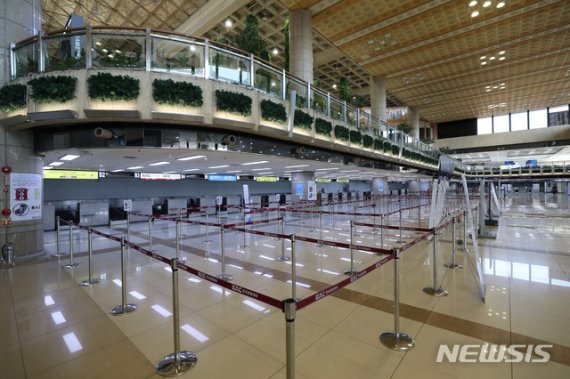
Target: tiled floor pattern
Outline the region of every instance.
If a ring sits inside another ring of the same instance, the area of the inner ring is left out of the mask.
[[[481,302],[472,264],[472,253],[457,252],[457,260],[467,267],[462,270],[446,270],[441,264],[450,260],[451,230],[447,230],[438,240],[438,284],[449,291],[449,297],[435,298],[424,294],[421,289],[432,284],[432,242],[424,242],[401,254],[401,329],[416,339],[416,348],[405,354],[387,349],[378,342],[379,332],[392,329],[393,267],[392,261],[340,291],[296,313],[296,378],[408,378],[414,376],[441,378],[524,378],[529,377],[570,378],[570,213],[567,197],[547,195],[533,196],[509,196],[496,239],[480,241],[487,292],[486,303]],[[127,251],[127,301],[138,304],[137,312],[119,317],[110,316],[109,309],[121,303],[120,257],[117,243],[95,237],[92,271],[102,282],[87,288],[76,284],[87,278],[86,233],[74,232],[77,269],[60,268],[69,258],[45,258],[0,272],[0,378],[158,378],[152,366],[163,356],[172,352],[172,274],[165,265],[134,251]],[[199,363],[185,378],[285,378],[285,321],[281,311],[187,274],[179,272],[181,349],[198,352]],[[290,264],[275,261],[281,254],[281,241],[268,237],[246,235],[247,248],[241,248],[243,233],[225,232],[226,270],[234,276],[234,283],[280,299],[291,297]],[[553,343],[552,360],[547,363],[436,363],[439,344],[484,344]],[[350,251],[297,242],[296,246],[298,282],[297,297],[303,297],[344,279],[342,272],[350,267]],[[220,273],[219,234],[215,229],[184,225],[180,256],[188,265],[214,275]],[[175,257],[175,228],[171,222],[154,221],[153,248],[162,255]],[[348,216],[324,214],[322,238],[350,242]],[[320,218],[288,216],[284,232],[320,237]],[[357,227],[355,242],[380,247],[380,232]],[[144,246],[148,243],[146,223],[132,224],[131,240]],[[355,267],[362,269],[380,259],[364,251],[354,251]],[[385,232],[383,247],[396,246],[395,240],[413,238],[414,233]],[[403,225],[418,226],[417,212],[404,212]],[[126,231],[124,225],[96,229],[122,236]],[[45,249],[55,253],[54,232],[47,232]],[[62,234],[62,251],[68,251],[67,229]],[[278,231],[278,224],[263,225],[262,230]],[[400,223],[397,215],[388,221],[393,225]],[[290,255],[290,242],[285,242],[285,254]],[[457,226],[458,239],[462,237],[462,225]],[[370,222],[370,217],[363,216],[361,221]]]

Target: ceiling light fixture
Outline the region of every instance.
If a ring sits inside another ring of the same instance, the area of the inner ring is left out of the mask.
[[[490,1],[485,1],[482,6],[484,7],[482,8],[486,8],[488,7],[493,3]]]
[[[290,166],[286,166],[283,168],[294,168],[309,167],[309,165],[294,165]]]
[[[277,55],[279,54],[279,50],[276,46],[272,51],[273,55]]]
[[[212,166],[208,167],[208,169],[212,169],[223,168],[231,167],[228,165],[220,165],[216,166]]]
[[[469,3],[469,7],[473,7],[477,5],[478,3],[479,2],[474,0]]]
[[[259,168],[255,169],[250,170],[252,171],[264,171],[271,170],[271,168]]]
[[[143,166],[134,166],[130,167],[127,167],[128,170],[135,170],[143,168]]]
[[[498,9],[500,9],[504,7],[505,6],[505,2],[502,1],[500,2],[496,5],[497,10]]]
[[[205,158],[205,156],[203,155],[199,155],[197,156],[191,156],[180,158],[179,158],[176,160],[182,161],[195,160],[193,159]]]
[[[79,155],[68,154],[59,158],[60,160],[67,161],[71,161],[80,157]]]
[[[159,161],[161,162],[157,162],[150,164],[148,165],[150,166],[158,166],[170,164],[170,162],[164,161]]]
[[[123,169],[118,169],[110,171],[114,173],[120,172],[122,172],[125,170]]]
[[[478,16],[479,16],[480,12],[479,14],[479,11],[474,11],[471,13],[471,17],[474,18]]]
[[[258,161],[243,163],[240,165],[245,166],[251,165],[264,164],[269,162],[265,160],[266,161]]]
[[[48,165],[50,166],[59,166],[64,164],[64,162],[60,162],[56,161],[57,162],[53,162]]]
[[[227,19],[224,24],[227,28],[231,28],[233,25],[233,23],[231,19]]]
[[[201,169],[195,168],[191,169],[182,170],[185,172],[191,172],[198,171]]]

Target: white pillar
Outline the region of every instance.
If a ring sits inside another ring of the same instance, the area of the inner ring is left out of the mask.
[[[409,107],[408,116],[408,121],[413,128],[411,132],[410,131],[410,136],[419,139],[419,111],[414,107]]]
[[[371,77],[370,84],[371,106],[371,116],[377,118],[383,121],[386,121],[386,89],[385,78],[382,76]]]
[[[294,75],[309,83],[313,83],[313,73],[312,20],[312,15],[310,11],[305,9],[292,11],[290,15],[290,24],[289,28],[290,32],[290,45],[289,49],[290,57],[290,72]]]
[[[10,44],[15,43],[39,33],[41,25],[41,0],[0,0],[0,87],[8,83],[10,79]],[[14,173],[25,173],[42,174],[43,160],[38,156],[34,155],[33,142],[33,133],[29,130],[15,131],[7,129],[0,125],[0,166],[9,165]],[[20,256],[31,255],[43,251],[43,219],[27,221],[15,221],[9,227],[0,226],[0,247],[9,242],[14,245],[15,255]],[[0,190],[0,204],[5,205],[5,198],[11,194]],[[3,180],[5,174],[0,174]]]
[[[372,194],[375,195],[381,195],[388,194],[389,192],[388,185],[388,181],[387,177],[375,177],[374,179],[373,177],[372,188]]]

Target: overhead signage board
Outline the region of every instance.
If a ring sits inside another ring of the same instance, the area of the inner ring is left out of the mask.
[[[138,177],[143,180],[178,180],[182,179],[182,175],[181,174],[161,173],[140,173],[139,175],[135,175],[135,177],[139,176]]]
[[[270,176],[257,176],[256,178],[255,176],[255,181],[260,182],[276,182],[280,179],[278,177]]]
[[[232,182],[237,181],[237,176],[233,175],[208,175],[207,177],[208,181],[225,181]]]
[[[337,179],[337,182],[340,183],[347,184],[349,183],[349,179]]]
[[[43,170],[43,179],[66,179],[95,180],[99,179],[99,171],[85,171],[63,170],[55,170]]]
[[[314,181],[316,181],[316,183],[330,183],[331,181],[331,179],[329,178],[318,178]]]

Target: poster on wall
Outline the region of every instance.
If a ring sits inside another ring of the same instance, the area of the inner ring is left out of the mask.
[[[38,219],[42,218],[42,174],[12,173],[10,176],[10,209],[12,213],[12,222],[23,221]]]
[[[296,183],[295,186],[295,195],[296,195],[302,199],[304,194],[304,184],[302,183]]]
[[[316,186],[316,182],[314,181],[308,181],[307,184],[307,189],[308,193],[307,198],[309,201],[314,201],[317,199],[316,190],[317,192]]]

